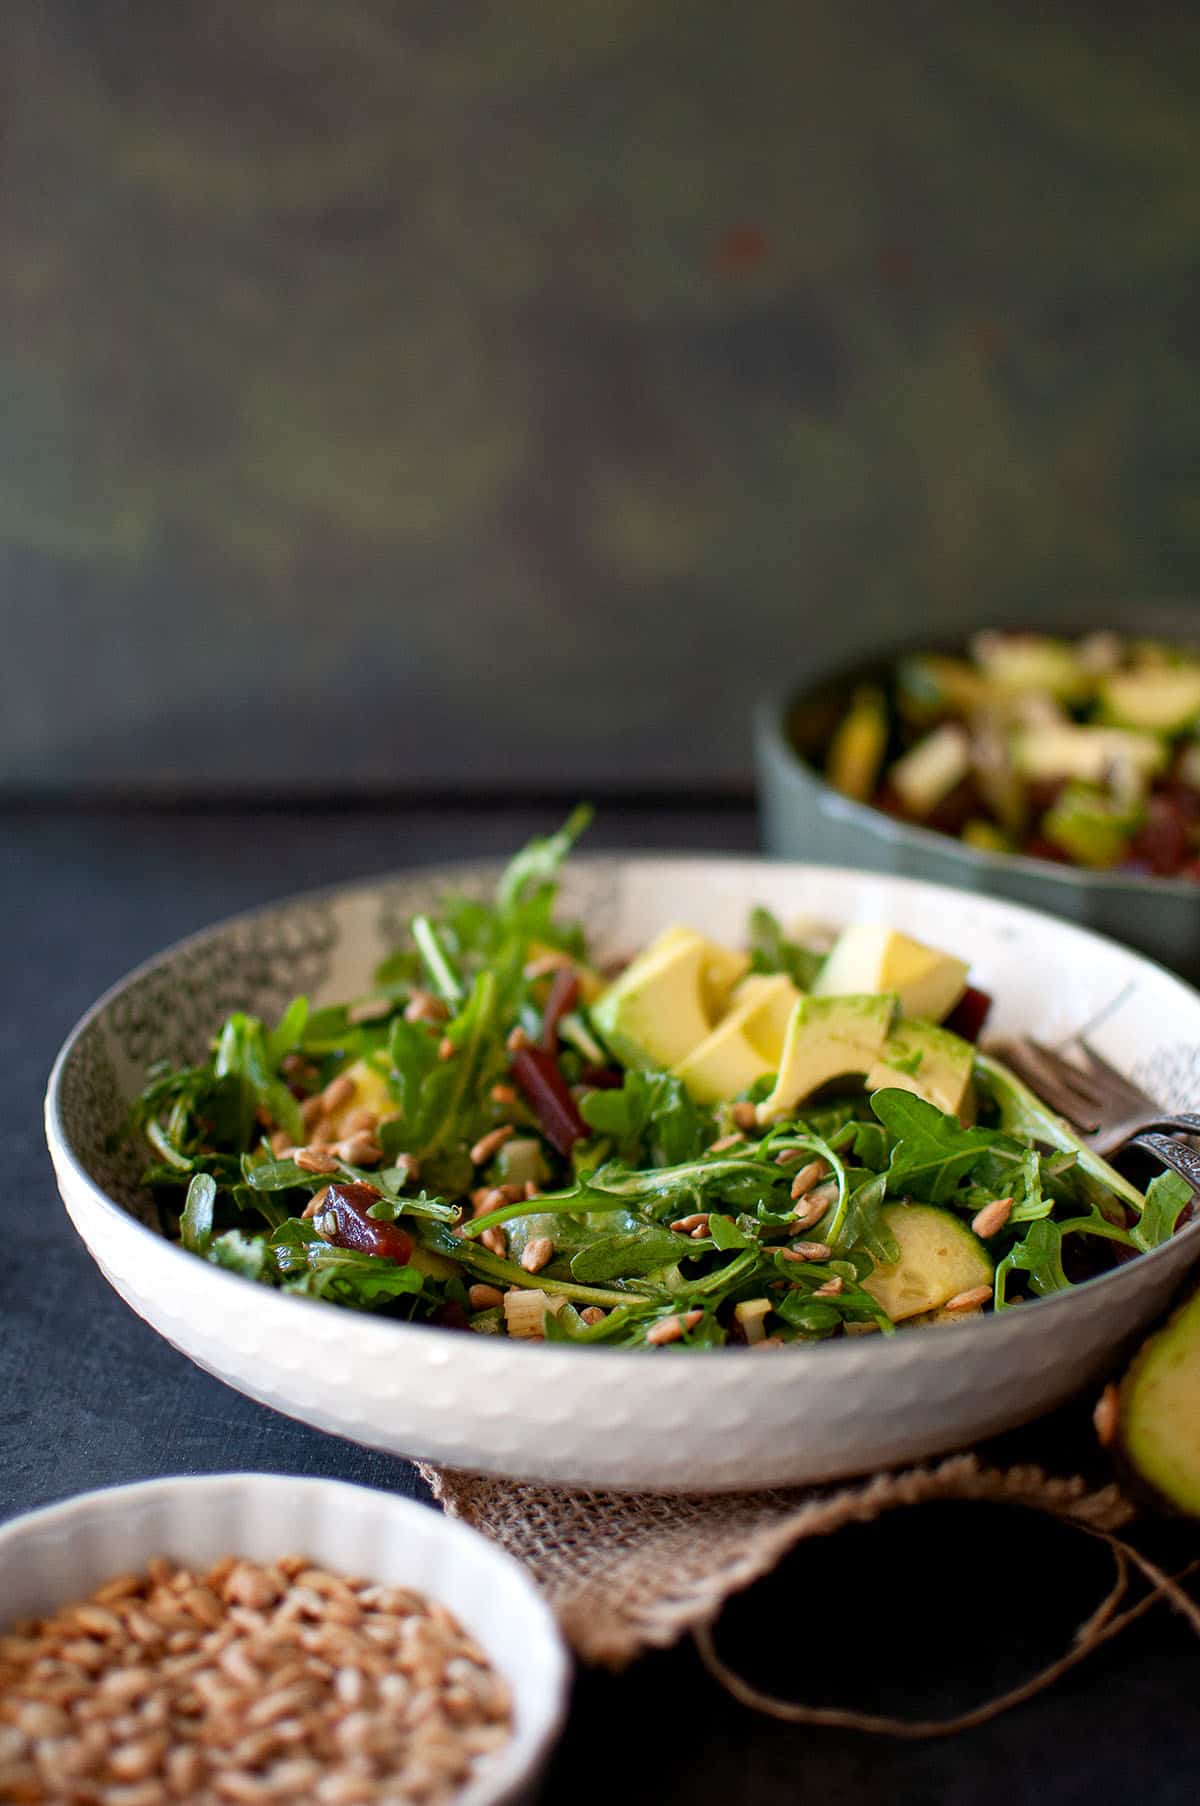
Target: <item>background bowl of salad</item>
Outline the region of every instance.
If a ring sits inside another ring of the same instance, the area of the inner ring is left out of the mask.
[[[957,645],[910,643],[869,658],[847,659],[763,705],[756,723],[764,841],[770,852],[928,878],[1039,907],[1121,939],[1193,978],[1200,975],[1200,604],[1156,605],[1127,613],[1127,631],[1106,623],[1086,631],[981,630]]]
[[[1029,1032],[1051,1044],[1084,1030],[1099,1053],[1172,1109],[1200,1106],[1200,996],[1166,971],[1103,938],[1012,904],[891,875],[734,858],[570,857],[578,820],[497,868],[420,871],[303,896],[211,929],[149,962],[100,1000],[64,1045],[46,1095],[47,1136],[66,1208],[105,1275],[136,1312],[202,1366],[262,1403],[361,1442],[447,1465],[563,1484],[689,1491],[821,1481],[962,1446],[1047,1411],[1098,1375],[1167,1300],[1200,1249],[1190,1189],[1173,1178],[1114,1173],[974,1043],[986,997],[990,1037]]]

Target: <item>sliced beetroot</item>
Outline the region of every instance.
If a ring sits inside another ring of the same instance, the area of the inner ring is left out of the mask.
[[[594,1089],[619,1089],[624,1083],[625,1073],[618,1067],[610,1065],[589,1065],[582,1067],[581,1078],[583,1084]]]
[[[511,1057],[511,1071],[522,1093],[533,1110],[546,1137],[559,1153],[566,1157],[577,1140],[586,1139],[587,1131],[570,1090],[552,1054],[531,1043],[516,1048]]]
[[[542,1048],[553,1055],[557,1045],[559,1023],[562,1017],[574,1008],[579,996],[580,984],[578,973],[571,967],[562,967],[557,970],[552,980],[543,1013]]]
[[[1145,823],[1132,841],[1130,850],[1133,858],[1146,863],[1155,875],[1168,876],[1176,874],[1188,860],[1192,851],[1191,829],[1193,824],[1190,810],[1176,795],[1158,794],[1149,798]]]
[[[402,1265],[409,1261],[413,1246],[411,1238],[394,1224],[375,1220],[367,1214],[381,1196],[376,1188],[364,1183],[338,1183],[329,1185],[318,1221],[321,1238],[332,1245],[378,1256]]]
[[[945,1020],[943,1026],[962,1039],[972,1043],[977,1041],[992,1006],[992,997],[980,989],[969,986],[954,1009]]]

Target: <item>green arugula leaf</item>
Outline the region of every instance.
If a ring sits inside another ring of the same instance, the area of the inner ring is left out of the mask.
[[[1192,1186],[1180,1174],[1166,1169],[1151,1181],[1145,1195],[1145,1206],[1139,1221],[1132,1230],[1132,1240],[1142,1251],[1148,1251],[1169,1240],[1175,1232],[1179,1217],[1195,1195]]]
[[[1036,1142],[1075,1156],[1079,1169],[1093,1179],[1103,1190],[1115,1195],[1140,1213],[1144,1202],[1142,1194],[1122,1175],[1078,1139],[1063,1120],[1052,1112],[1003,1063],[977,1051],[974,1063],[974,1077],[981,1091],[997,1108],[1001,1130],[1026,1142]]]
[[[183,1247],[190,1252],[202,1255],[207,1254],[212,1238],[214,1211],[217,1194],[216,1180],[207,1172],[197,1172],[189,1184],[183,1211],[180,1218],[180,1239]]]
[[[594,811],[590,805],[580,804],[572,811],[561,828],[550,836],[535,838],[510,861],[497,888],[496,911],[506,924],[513,925],[541,901],[556,881],[559,870],[576,842],[590,824]]]
[[[596,1240],[573,1256],[569,1265],[574,1279],[584,1284],[597,1284],[628,1276],[638,1276],[670,1266],[697,1250],[688,1237],[654,1226],[648,1226],[631,1234],[616,1235]]]
[[[777,918],[767,908],[759,906],[751,910],[747,932],[751,950],[751,971],[758,973],[784,973],[802,991],[812,990],[826,956],[787,939]]]
[[[1016,1244],[996,1267],[996,1308],[1004,1308],[1006,1304],[1006,1286],[1008,1277],[1014,1270],[1029,1273],[1031,1289],[1040,1295],[1071,1289],[1062,1264],[1062,1230],[1058,1224],[1048,1217],[1031,1223],[1023,1240]]]
[[[233,1228],[213,1240],[206,1256],[211,1262],[252,1281],[269,1281],[271,1276],[267,1269],[267,1247],[262,1237],[250,1237]]]
[[[271,1072],[276,1072],[283,1058],[298,1047],[303,1039],[309,1016],[309,999],[304,996],[297,996],[288,1006],[276,1027],[267,1035],[265,1051],[267,1065]]]
[[[957,1121],[916,1095],[900,1089],[885,1089],[873,1094],[870,1106],[895,1140],[888,1169],[888,1193],[894,1197],[910,1197],[932,1203],[952,1202],[961,1185],[979,1166],[983,1156],[990,1156],[989,1174],[1003,1173],[1015,1183],[1027,1169],[1024,1165],[1028,1151],[1017,1139],[995,1130],[961,1127]]]
[[[900,1257],[899,1243],[886,1224],[882,1212],[887,1199],[888,1177],[886,1173],[872,1174],[850,1169],[847,1174],[849,1196],[840,1240],[841,1245],[850,1249],[863,1247],[876,1264],[893,1265]]]
[[[627,1165],[673,1166],[698,1159],[715,1134],[714,1114],[694,1103],[681,1081],[668,1073],[637,1070],[629,1070],[621,1087],[593,1091],[583,1098],[579,1111],[588,1126],[614,1140],[616,1156]]]

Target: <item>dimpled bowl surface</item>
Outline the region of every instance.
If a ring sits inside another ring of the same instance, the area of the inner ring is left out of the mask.
[[[514,1711],[514,1737],[457,1797],[458,1806],[513,1806],[535,1799],[535,1785],[563,1721],[570,1666],[552,1615],[520,1566],[479,1534],[413,1501],[337,1481],[266,1474],[224,1474],[160,1480],[88,1493],[0,1525],[0,1633],[21,1617],[44,1615],[83,1598],[116,1574],[141,1570],[154,1555],[166,1555],[192,1566],[207,1566],[231,1552],[261,1562],[300,1552],[327,1569],[418,1591],[451,1609],[510,1684]]]
[[[529,1479],[626,1489],[713,1490],[821,1481],[950,1450],[1039,1415],[1097,1376],[1135,1332],[1160,1310],[1200,1250],[1195,1225],[1161,1249],[1075,1291],[947,1330],[862,1338],[782,1351],[616,1351],[524,1343],[372,1318],[260,1287],[187,1254],[163,1238],[138,1180],[139,1152],[110,1143],[153,1058],[202,1058],[214,1026],[235,1006],[274,1018],[298,990],[325,1002],[361,994],[410,915],[452,888],[486,895],[495,867],[413,873],[295,899],[219,926],[170,950],[117,985],[79,1024],[60,1053],[47,1091],[47,1135],[66,1208],[106,1277],[135,1310],[196,1362],[246,1394],[315,1426],[407,1456]],[[995,996],[992,1033],[1031,1032],[1051,1043],[1085,1026],[1102,1054],[1173,1106],[1200,1106],[1200,996],[1161,968],[1087,932],[1011,904],[912,880],[742,858],[577,858],[567,872],[560,909],[586,921],[601,957],[633,950],[674,919],[734,943],[742,938],[748,906],[761,901],[789,922],[879,920],[970,960],[973,980]]]

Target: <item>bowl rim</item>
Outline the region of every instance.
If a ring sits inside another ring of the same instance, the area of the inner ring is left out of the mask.
[[[513,1556],[472,1527],[449,1516],[443,1509],[386,1490],[330,1476],[294,1474],[273,1470],[233,1470],[173,1475],[90,1489],[23,1512],[0,1522],[0,1552],[17,1546],[30,1534],[72,1532],[83,1519],[119,1515],[172,1492],[192,1493],[201,1499],[209,1493],[285,1490],[289,1498],[298,1492],[371,1495],[380,1509],[394,1515],[400,1523],[422,1521],[425,1534],[441,1538],[451,1548],[470,1549],[473,1558],[507,1573],[520,1601],[522,1637],[541,1639],[547,1672],[530,1710],[514,1722],[512,1737],[494,1763],[461,1794],[465,1806],[485,1806],[511,1798],[513,1791],[538,1772],[561,1735],[565,1722],[572,1666],[560,1625],[529,1573]],[[508,1671],[490,1649],[492,1664],[512,1683],[517,1662]],[[158,1551],[147,1550],[146,1559]]]
[[[926,852],[961,861],[965,868],[983,873],[1004,871],[1053,886],[1080,885],[1086,890],[1113,895],[1124,893],[1140,897],[1168,897],[1193,903],[1200,918],[1200,881],[1189,879],[1067,865],[1025,854],[999,852],[972,846],[956,836],[903,820],[835,790],[820,772],[798,753],[785,731],[784,722],[789,707],[839,674],[797,686],[796,681],[778,688],[755,708],[755,732],[760,755],[784,769],[789,778],[807,784],[824,813],[881,841],[909,843]],[[1054,899],[1047,898],[1046,910],[1054,909]]]
[[[386,886],[410,883],[423,872],[447,883],[502,869],[504,860],[488,859],[416,865],[285,895],[220,920],[183,937],[138,964],[108,988],[72,1027],[53,1062],[44,1098],[44,1131],[61,1192],[63,1166],[99,1212],[176,1261],[185,1261],[194,1277],[199,1267],[209,1283],[240,1288],[256,1282],[193,1255],[126,1209],[94,1180],[72,1148],[62,1123],[61,1090],[64,1071],[77,1044],[116,998],[137,979],[172,962],[183,951],[282,909],[375,891]],[[1106,936],[1033,906],[1000,897],[979,896],[933,880],[855,868],[729,852],[699,853],[638,849],[573,854],[573,866],[724,865],[817,874],[843,882],[937,893],[1023,917],[1123,955],[1200,998],[1200,991],[1158,961]],[[1039,1319],[1049,1310],[1065,1311],[1079,1295],[1094,1296],[1099,1287],[1135,1289],[1150,1263],[1164,1259],[1186,1239],[1200,1242],[1200,1216],[1158,1247],[1066,1291],[1029,1299],[1017,1309],[990,1313],[956,1326],[956,1346],[963,1346],[962,1337],[992,1336],[995,1347],[1022,1322]],[[616,1380],[618,1364],[646,1379],[647,1357],[645,1350],[548,1344],[509,1338],[474,1337],[476,1358],[500,1366],[512,1359],[539,1359],[547,1372],[553,1363],[606,1360]],[[436,1338],[462,1353],[463,1331],[364,1312],[343,1311],[358,1335],[384,1350],[398,1338]],[[875,1357],[866,1352],[870,1344],[891,1342],[890,1336],[833,1339],[803,1346],[804,1356],[852,1369]],[[322,1300],[287,1293],[259,1285],[259,1310],[338,1309]],[[763,1362],[752,1347],[726,1346],[712,1352],[762,1376]],[[905,1338],[905,1347],[942,1345],[938,1336]]]

